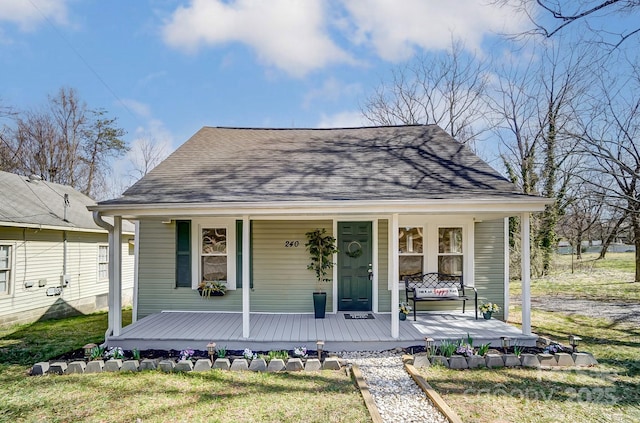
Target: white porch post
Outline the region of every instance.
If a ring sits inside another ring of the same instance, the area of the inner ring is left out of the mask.
[[[530,268],[530,217],[529,213],[523,213],[521,217],[521,269],[522,291],[522,333],[525,335],[531,335],[531,305],[530,282],[531,269]]]
[[[504,240],[503,244],[504,252],[504,281],[503,279],[504,287],[504,312],[503,314],[505,323],[509,318],[510,292],[510,258],[509,235],[509,217],[504,218],[504,226],[503,230]]]
[[[242,320],[243,324],[242,326],[243,338],[249,338],[250,334],[250,219],[248,215],[243,216],[242,235]]]
[[[392,215],[391,226],[390,254],[389,255],[392,281],[391,288],[391,338],[399,338],[399,314],[398,310],[399,298],[399,287],[398,283],[399,267],[398,255],[399,247],[398,233],[399,231],[399,217],[397,213]]]
[[[138,304],[138,290],[139,260],[139,249],[140,241],[139,243],[140,235],[139,237],[140,229],[140,222],[138,219],[135,223],[134,248],[134,265],[133,298],[132,323],[135,323],[137,320]]]
[[[110,237],[113,245],[109,245],[110,267],[113,272],[109,280],[111,285],[108,290],[113,295],[112,299],[113,303],[109,310],[109,315],[111,318],[112,327],[114,336],[119,336],[122,328],[122,285],[121,281],[122,271],[122,220],[121,216],[114,216],[113,235]]]

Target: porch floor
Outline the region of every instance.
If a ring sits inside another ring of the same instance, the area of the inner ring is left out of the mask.
[[[509,336],[513,345],[535,346],[537,335],[524,336],[519,329],[499,320],[475,320],[473,313],[447,312],[431,312],[419,314],[415,323],[411,316],[400,322],[400,336],[396,339],[391,337],[391,314],[374,314],[374,319],[346,319],[343,312],[326,315],[325,319],[315,319],[312,314],[277,314],[251,313],[251,330],[249,339],[242,338],[242,313],[190,312],[163,312],[148,316],[122,329],[120,336],[110,336],[106,342],[107,346],[119,346],[125,349],[191,349],[205,350],[207,343],[213,341],[229,350],[239,350],[250,348],[255,351],[266,351],[280,349],[290,350],[297,346],[304,346],[313,351],[317,340],[325,340],[325,351],[382,351],[398,347],[424,346],[424,337],[432,337],[436,341],[461,339],[469,334],[473,339],[475,345],[490,343],[494,346],[501,346],[500,336]]]

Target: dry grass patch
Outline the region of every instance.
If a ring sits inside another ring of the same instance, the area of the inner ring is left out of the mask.
[[[634,253],[609,253],[604,260],[596,260],[597,254],[584,254],[582,260],[578,261],[574,259],[573,266],[571,262],[571,255],[554,255],[553,269],[548,277],[533,278],[531,282],[531,296],[555,296],[588,299],[606,302],[619,300],[640,303],[640,282],[634,282]],[[520,281],[511,281],[510,288],[511,295],[519,296],[521,292]]]

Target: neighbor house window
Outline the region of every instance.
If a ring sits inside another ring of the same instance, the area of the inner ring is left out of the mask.
[[[462,227],[443,227],[438,230],[438,240],[439,244],[438,253],[438,272],[448,274],[461,275],[463,271],[463,250]]]
[[[176,223],[176,287],[192,287],[191,268],[191,221],[187,220],[178,220]]]
[[[400,282],[404,280],[405,276],[419,274],[423,273],[424,254],[423,247],[423,227],[401,227],[399,230],[399,275]]]
[[[202,280],[207,281],[212,281],[227,282],[227,228],[202,228],[201,259],[201,268]]]
[[[108,271],[109,259],[109,255],[108,246],[104,245],[100,245],[98,253],[98,279],[103,280],[108,279],[109,275]]]
[[[10,274],[11,268],[11,246],[7,245],[0,245],[0,295],[9,293]]]

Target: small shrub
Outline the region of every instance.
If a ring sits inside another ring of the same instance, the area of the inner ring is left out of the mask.
[[[105,356],[108,359],[123,359],[124,357],[124,352],[122,348],[120,347],[111,347],[106,351]]]
[[[191,349],[180,350],[180,360],[188,360],[192,358],[195,352]]]
[[[524,350],[524,346],[514,345],[514,354],[518,357],[520,357]]]
[[[484,356],[486,355],[489,350],[490,346],[489,342],[485,344],[481,344],[478,348],[477,353],[477,355]]]
[[[103,358],[105,354],[105,348],[103,347],[97,346],[92,348],[90,353],[90,357],[89,357],[91,361],[98,360]]]
[[[442,355],[446,357],[451,357],[455,351],[458,345],[448,340],[443,340],[440,345],[439,349]]]
[[[226,346],[224,347],[220,347],[216,348],[216,354],[218,358],[223,358],[226,356],[227,352]]]
[[[132,356],[134,360],[140,360],[141,358],[140,350],[136,348],[135,347],[132,351]]]
[[[251,360],[257,358],[257,354],[255,353],[250,349],[249,348],[245,348],[243,352],[243,357],[248,360]]]

